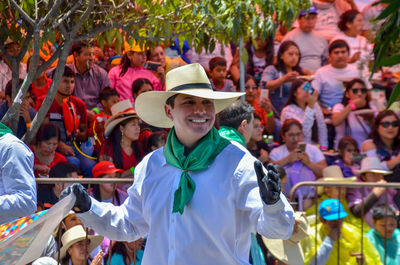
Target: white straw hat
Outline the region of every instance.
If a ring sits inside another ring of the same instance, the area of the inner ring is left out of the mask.
[[[138,117],[136,113],[130,100],[125,100],[114,104],[111,108],[111,110],[112,116],[106,121],[105,126],[105,130],[104,134],[107,138],[111,132],[112,132],[116,125],[127,119]]]
[[[63,259],[66,255],[68,249],[75,243],[86,239],[86,233],[82,225],[76,225],[67,230],[63,235],[61,239],[62,243],[62,247],[60,250],[60,258]],[[87,237],[90,241],[89,249],[89,253],[94,249],[101,244],[104,238],[103,236],[99,235],[88,235]]]
[[[173,126],[173,123],[165,114],[164,106],[168,98],[177,94],[184,94],[214,100],[215,114],[232,104],[236,99],[245,94],[240,92],[223,92],[213,91],[209,80],[202,66],[196,63],[183,66],[174,69],[168,72],[166,76],[166,91],[150,91],[145,93],[141,93],[135,100],[135,108],[140,118],[147,123],[154,126],[165,128],[169,128]]]
[[[364,173],[370,172],[375,173],[380,173],[386,175],[390,174],[393,172],[391,171],[385,170],[381,164],[381,161],[376,157],[365,157],[361,162],[361,169],[356,171],[357,174],[360,175]]]
[[[322,173],[323,177],[318,181],[325,182],[335,182],[344,183],[355,182],[358,178],[355,176],[345,178],[340,167],[336,165],[332,165],[327,167],[323,169]],[[322,195],[323,191],[323,187],[319,186],[317,188],[317,193]]]
[[[265,237],[262,237],[263,242],[273,256],[279,260],[287,264],[292,265],[297,265],[304,264],[304,255],[301,246],[300,241],[309,236],[309,231],[310,227],[306,216],[304,212],[295,212],[295,219],[298,223],[296,232],[293,232],[292,236],[288,240],[276,239],[269,239]]]

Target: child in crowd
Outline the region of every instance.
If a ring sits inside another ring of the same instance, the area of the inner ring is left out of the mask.
[[[163,130],[164,131],[158,131],[154,132],[149,136],[147,144],[148,148],[147,149],[147,153],[149,153],[165,145],[168,135],[168,133],[167,132]]]
[[[109,87],[104,87],[99,95],[100,102],[103,108],[103,111],[95,115],[92,119],[90,125],[88,129],[88,137],[94,137],[95,141],[94,151],[98,153],[100,150],[101,146],[104,142],[104,133],[105,123],[107,119],[111,117],[111,108],[115,103],[119,102],[119,95],[116,90]]]
[[[351,212],[357,217],[364,217],[369,226],[373,228],[372,215],[372,210],[373,206],[385,203],[385,202],[396,207],[394,202],[394,198],[397,192],[393,189],[388,189],[381,187],[373,187],[375,188],[353,189],[349,189],[347,193],[347,198]],[[388,171],[383,168],[379,159],[375,157],[366,157],[361,162],[361,169],[355,172],[360,175],[360,181],[381,184],[388,183],[384,179],[384,175],[387,175],[393,172]]]
[[[397,227],[397,217],[396,210],[393,206],[389,205],[386,208],[385,205],[379,205],[375,207],[374,206],[372,215],[374,228],[369,231],[366,235],[369,240],[375,247],[379,252],[382,264],[400,264],[400,231]]]
[[[212,86],[213,90],[219,91],[230,92],[234,92],[236,91],[233,84],[232,80],[228,79],[226,79],[227,71],[227,60],[221,57],[213,57],[209,62],[210,78],[210,82]]]
[[[354,176],[355,175],[353,171],[354,167],[359,167],[360,160],[356,161],[357,155],[359,155],[359,151],[358,144],[356,140],[350,136],[343,136],[345,137],[341,138],[338,144],[338,148],[339,158],[331,164],[336,165],[340,167],[343,174],[345,178]]]

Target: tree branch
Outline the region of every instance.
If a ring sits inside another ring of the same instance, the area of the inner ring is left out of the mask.
[[[90,1],[87,8],[84,12],[83,14],[77,23],[77,24],[72,27],[71,34],[73,36],[75,36],[78,31],[82,25],[89,16],[92,10],[93,10],[94,4],[95,3],[94,0],[88,0]]]
[[[35,79],[44,71],[48,68],[60,57],[61,53],[61,48],[59,47],[53,55],[46,61],[40,66],[39,67],[36,71]]]
[[[14,1],[16,0],[10,0],[11,3],[17,10],[26,21],[32,26],[34,26],[35,22],[34,21],[20,6]]]
[[[53,6],[50,11],[49,11],[46,15],[43,19],[42,18],[39,24],[41,26],[47,22],[52,16],[54,16],[58,9],[61,4],[62,0],[56,0],[56,1],[53,5]]]
[[[79,1],[77,2],[76,2],[72,8],[64,14],[61,18],[57,20],[57,22],[52,25],[51,29],[53,30],[55,29],[62,23],[72,14],[81,6],[81,2]]]
[[[22,47],[21,48],[20,52],[17,56],[17,60],[19,61],[23,60],[22,59],[25,55],[28,49],[31,38],[34,33],[34,26],[32,26],[30,25],[27,33],[25,37],[24,43]]]

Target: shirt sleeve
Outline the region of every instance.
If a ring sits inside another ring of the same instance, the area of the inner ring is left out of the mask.
[[[33,169],[34,157],[32,151],[22,142],[15,137],[7,134],[1,138],[0,161],[1,161],[0,172],[0,181],[2,182],[0,186],[4,186],[4,190],[0,196],[0,224],[4,223],[13,219],[29,215],[34,213],[36,209],[36,203],[37,199],[36,186]]]
[[[315,116],[318,126],[318,131],[319,143],[321,146],[328,147],[328,136],[327,127],[325,123],[325,119],[319,104],[315,104],[314,108]]]
[[[261,81],[264,82],[262,81],[266,82],[277,79],[278,77],[278,72],[275,66],[271,65],[269,66],[267,66],[264,70],[261,77]]]
[[[326,264],[330,257],[335,241],[328,236],[326,236],[323,241],[317,253],[317,264],[324,265]],[[311,265],[312,265],[316,264],[314,259],[313,258],[310,264]]]
[[[120,67],[116,66],[114,67],[109,71],[108,76],[110,82],[110,86],[114,89],[116,89],[117,76],[117,72],[119,72],[115,70]]]

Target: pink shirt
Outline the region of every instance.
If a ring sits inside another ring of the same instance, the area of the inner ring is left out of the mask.
[[[165,90],[162,86],[160,81],[151,71],[146,69],[143,67],[134,67],[136,68],[129,67],[127,71],[123,76],[119,77],[121,70],[121,65],[113,67],[109,72],[108,75],[111,83],[111,87],[115,89],[119,93],[121,101],[127,99],[134,101],[132,93],[132,84],[136,79],[141,78],[146,78],[152,83],[154,91],[163,91]]]

